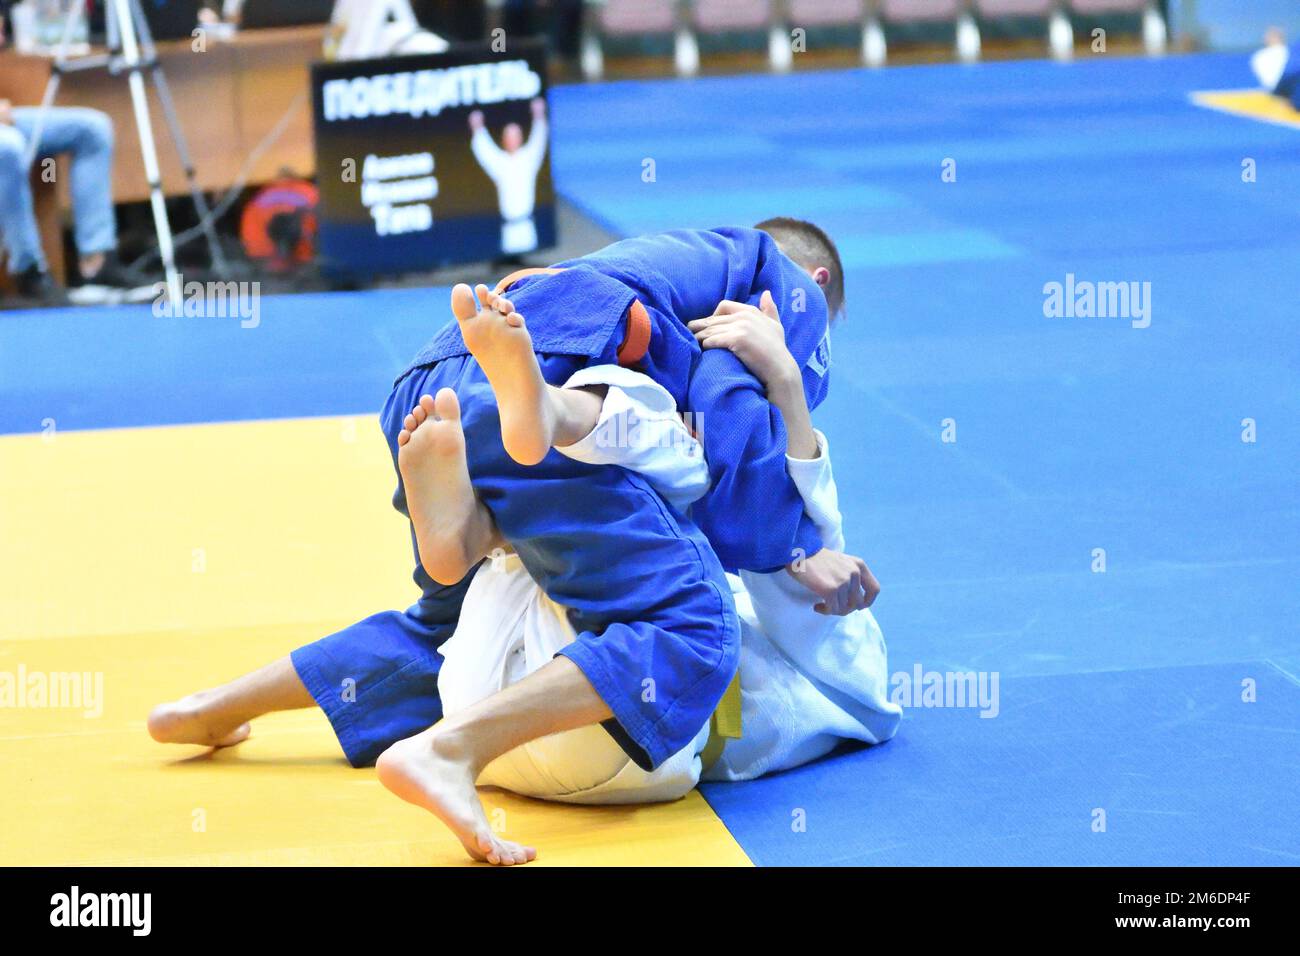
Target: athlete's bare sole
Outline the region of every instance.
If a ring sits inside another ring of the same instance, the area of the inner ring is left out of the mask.
[[[473,859],[497,865],[515,865],[533,861],[537,854],[534,848],[498,837],[491,828],[475,787],[477,772],[463,747],[458,746],[454,733],[442,733],[437,726],[392,745],[379,758],[376,767],[381,784],[397,796],[432,813],[453,832]]]
[[[398,461],[422,565],[434,580],[445,585],[457,584],[499,541],[491,515],[477,498],[470,482],[458,399],[453,389],[442,388],[436,396],[423,395],[404,420],[404,429],[397,435]]]
[[[511,458],[523,465],[535,465],[543,459],[554,443],[555,419],[547,393],[548,387],[542,376],[523,317],[509,300],[480,285],[473,292],[466,284],[459,284],[452,291],[452,307],[467,346],[484,371],[493,389],[499,407],[503,445]]]

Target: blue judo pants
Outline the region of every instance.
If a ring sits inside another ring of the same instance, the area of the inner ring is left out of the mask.
[[[472,484],[532,576],[553,600],[567,607],[578,639],[560,652],[577,664],[615,716],[603,725],[639,766],[649,771],[691,742],[713,711],[735,672],[739,655],[739,626],[729,588],[715,553],[694,525],[664,502],[645,481],[620,467],[584,465],[552,451],[539,465],[525,468],[510,459],[502,446],[497,405],[486,376],[471,355],[457,355],[412,370],[397,383],[380,418],[396,467],[396,438],[405,416],[421,397],[451,386],[460,400]],[[456,586],[439,586],[421,568],[417,547],[415,579],[423,593],[419,602],[404,612],[380,613],[291,653],[296,672],[329,719],[352,765],[369,766],[388,745],[429,727],[443,716],[437,690],[438,646],[452,634],[473,571]],[[546,381],[558,385],[591,359],[580,356],[537,354]],[[393,506],[408,514],[400,472]]]

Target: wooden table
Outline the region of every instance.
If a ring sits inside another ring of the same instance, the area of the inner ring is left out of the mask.
[[[196,51],[190,39],[158,42],[157,49],[202,190],[220,192],[231,186],[248,156],[302,94],[282,135],[251,170],[250,183],[269,181],[285,169],[303,177],[315,174],[310,94],[310,64],[321,59],[326,25],[247,30],[224,42],[207,37],[204,51]],[[117,134],[112,183],[114,202],[123,203],[149,198],[126,75],[111,76],[103,69],[64,74],[56,105],[96,107],[111,116]],[[38,105],[51,72],[50,58],[19,54],[9,49],[0,52],[0,96],[19,106]],[[164,115],[150,84],[149,100],[164,189],[169,196],[187,193],[183,169],[171,140]],[[59,183],[57,202],[51,202],[37,182],[37,212],[53,269],[63,261],[58,240],[58,211],[68,207],[66,183]]]

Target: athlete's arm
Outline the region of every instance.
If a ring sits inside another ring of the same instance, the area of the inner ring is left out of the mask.
[[[704,350],[725,349],[740,359],[765,388],[768,400],[780,411],[787,437],[787,456],[804,462],[818,459],[820,444],[810,418],[801,371],[786,347],[783,330],[771,292],[764,291],[758,307],[732,302],[721,302],[711,317],[689,323]],[[787,568],[794,578],[820,600],[813,607],[821,613],[842,615],[871,605],[881,590],[863,559],[824,547],[806,559],[791,561]]]
[[[771,291],[764,291],[758,307],[730,301],[722,301],[711,316],[688,323],[703,349],[726,349],[736,355],[763,385],[769,400],[781,413],[787,436],[787,454],[793,458],[808,460],[818,458],[819,448],[812,424],[800,369],[786,346],[784,332]]]

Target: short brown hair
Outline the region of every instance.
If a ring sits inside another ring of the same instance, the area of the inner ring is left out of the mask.
[[[830,273],[830,279],[823,288],[827,301],[829,315],[832,320],[839,316],[844,306],[844,272],[839,252],[835,244],[823,229],[810,222],[790,217],[774,217],[759,223],[754,227],[769,234],[778,244],[784,254],[806,270],[824,266]]]

